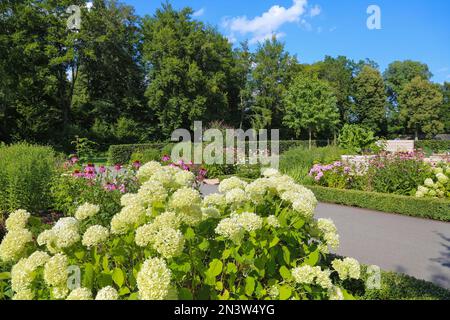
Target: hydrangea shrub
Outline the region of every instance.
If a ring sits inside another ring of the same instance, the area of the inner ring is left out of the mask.
[[[427,197],[434,198],[450,198],[450,165],[446,165],[441,167],[436,167],[431,169],[433,177],[429,178],[424,181],[424,185],[419,187],[416,194],[416,197],[421,198]]]
[[[106,225],[98,225],[95,218],[101,209],[94,204],[85,204],[79,207],[74,217],[62,218],[50,229],[44,230],[35,238],[27,228],[28,212],[20,210],[11,214],[6,224],[8,232],[0,246],[0,260],[11,264],[11,286],[15,299],[41,299],[96,300],[137,299],[147,300],[232,299],[352,299],[352,295],[344,289],[347,280],[360,278],[360,267],[355,259],[336,260],[327,265],[329,249],[339,247],[339,237],[332,221],[324,219],[314,220],[314,212],[317,202],[312,192],[275,170],[266,170],[261,178],[249,184],[235,177],[222,181],[219,193],[203,197],[194,187],[195,175],[175,167],[163,166],[155,162],[149,162],[140,169],[137,175],[141,185],[137,193],[124,195],[121,200],[122,208]]]

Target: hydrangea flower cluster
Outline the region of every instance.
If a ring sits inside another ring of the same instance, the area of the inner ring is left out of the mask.
[[[26,225],[31,214],[23,210],[17,210],[11,214],[5,223],[6,228],[8,232],[0,245],[0,260],[3,260],[5,262],[17,262],[22,256],[25,250],[28,243],[32,242],[33,238],[32,233],[26,229]]]
[[[341,280],[354,279],[358,280],[359,278],[360,280],[360,265],[358,261],[352,258],[346,258],[342,260],[336,259],[332,262],[333,269],[336,270]]]
[[[442,167],[437,167],[432,169],[432,173],[435,179],[431,178],[426,179],[423,186],[419,186],[415,196],[419,198],[429,197],[434,198],[450,198],[450,166],[446,165],[448,166]]]

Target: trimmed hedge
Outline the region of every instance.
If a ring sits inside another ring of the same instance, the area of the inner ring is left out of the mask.
[[[433,153],[450,152],[450,139],[449,141],[443,140],[420,140],[422,141],[417,141],[414,146],[418,149],[429,150],[435,152]]]
[[[135,152],[140,152],[144,151],[148,149],[155,149],[162,150],[174,145],[174,143],[155,142],[157,143],[138,144],[120,145],[111,145],[109,149],[108,156],[108,162],[111,164],[123,164],[128,163],[131,159],[132,154]],[[300,147],[308,148],[309,144],[309,141],[299,140],[281,140],[279,142],[280,154],[285,152],[293,148]],[[320,147],[327,146],[329,143],[325,140],[314,140],[311,144],[315,147]]]
[[[390,213],[402,214],[414,217],[425,218],[436,220],[450,222],[450,201],[441,199],[419,198],[389,194],[368,192],[352,190],[347,190],[327,188],[312,185],[307,187],[313,191],[319,201],[363,208],[375,210]]]
[[[381,276],[381,290],[365,290],[364,294],[358,298],[360,299],[365,300],[450,300],[450,291],[433,283],[417,279],[413,277],[399,273],[382,271]],[[366,266],[361,269],[365,273]]]
[[[130,162],[132,154],[135,152],[140,152],[144,151],[148,149],[156,149],[161,150],[166,147],[170,143],[163,143],[157,142],[155,143],[140,144],[118,145],[111,145],[108,152],[108,162],[111,164],[126,164]]]

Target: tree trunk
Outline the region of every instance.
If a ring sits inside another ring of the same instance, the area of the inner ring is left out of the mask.
[[[309,150],[313,149],[312,148],[312,130],[311,128],[307,129],[309,130]]]

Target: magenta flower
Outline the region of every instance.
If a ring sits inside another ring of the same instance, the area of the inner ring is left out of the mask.
[[[102,166],[99,167],[99,172],[103,174],[106,172],[106,167],[102,165]]]
[[[120,192],[124,194],[125,192],[126,194],[126,188],[124,184],[121,184],[119,188]]]
[[[122,169],[122,165],[120,164],[116,164],[114,168],[115,168],[116,171],[120,171]]]
[[[71,157],[70,161],[73,165],[77,163],[79,160],[79,158],[75,156]]]
[[[162,160],[163,162],[167,162],[171,160],[171,157],[167,155],[165,155],[162,157]]]
[[[72,176],[76,178],[80,178],[83,177],[83,173],[78,170],[75,170],[72,175]]]
[[[90,180],[94,179],[96,175],[95,168],[94,166],[90,165],[89,165],[85,168],[84,173],[84,177],[89,180]]]
[[[136,161],[133,163],[133,167],[137,170],[141,167],[141,162],[140,161]]]

